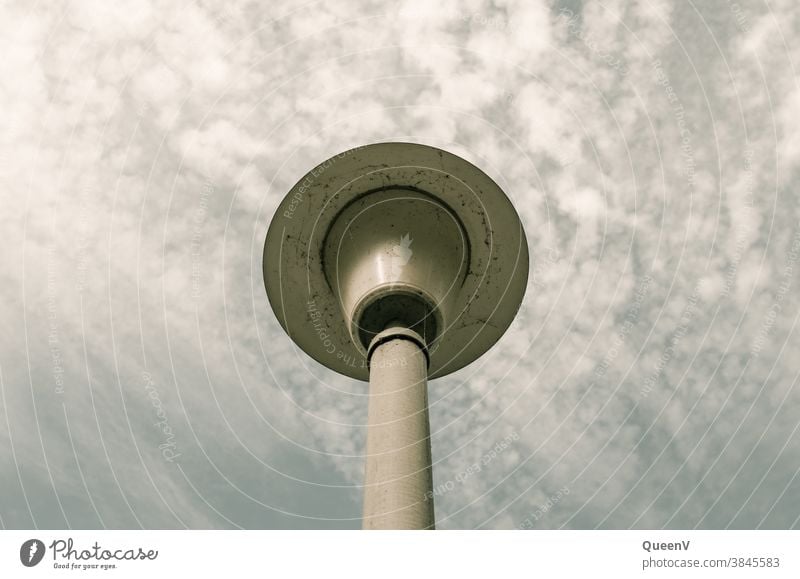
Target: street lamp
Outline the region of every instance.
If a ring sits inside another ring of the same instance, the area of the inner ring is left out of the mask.
[[[452,373],[480,357],[501,337],[517,313],[527,285],[529,259],[526,239],[519,217],[503,191],[477,167],[457,156],[437,148],[411,143],[379,143],[349,150],[324,161],[302,178],[281,202],[270,225],[265,242],[263,268],[267,296],[278,320],[293,341],[312,358],[340,374],[369,382],[368,434],[364,489],[363,528],[433,529],[434,523],[427,380]]]

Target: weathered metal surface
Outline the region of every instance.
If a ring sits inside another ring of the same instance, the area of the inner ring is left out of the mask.
[[[514,318],[523,297],[528,277],[528,250],[524,232],[514,208],[500,188],[478,168],[459,157],[436,148],[410,143],[380,143],[347,151],[320,164],[296,184],[281,203],[270,226],[265,245],[263,267],[267,295],[280,323],[300,348],[322,364],[342,374],[367,381],[369,374],[363,345],[377,330],[360,332],[361,315],[377,300],[394,292],[434,306],[422,328],[436,333],[429,345],[431,379],[456,371],[482,355],[498,340]]]
[[[370,360],[370,382],[367,447],[364,488],[363,529],[433,529],[435,525],[432,485],[430,434],[427,398],[427,362],[421,338],[406,330],[386,330],[374,340]]]

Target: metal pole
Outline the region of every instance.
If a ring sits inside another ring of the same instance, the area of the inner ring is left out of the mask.
[[[426,382],[468,366],[498,341],[516,315],[528,284],[529,258],[524,228],[512,204],[499,186],[476,166],[447,151],[414,143],[374,143],[330,158],[299,180],[286,195],[271,221],[264,245],[263,270],[267,296],[280,324],[301,349],[334,372],[370,383],[369,420],[363,513],[363,528],[431,529],[435,526]]]
[[[378,334],[372,341],[369,349],[370,375],[367,447],[363,515],[363,529],[435,529],[433,500],[430,437],[427,397],[427,375],[428,361],[425,342],[416,332],[400,327],[392,327]]]

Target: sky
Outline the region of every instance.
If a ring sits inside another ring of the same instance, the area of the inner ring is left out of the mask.
[[[306,356],[285,336],[268,304],[261,269],[264,236],[279,201],[307,171],[338,152],[376,141],[409,141],[444,148],[484,169],[511,197],[525,228],[532,264],[525,298],[515,322],[496,346],[474,364],[429,384],[436,520],[440,529],[797,528],[800,524],[800,273],[800,43],[800,15],[793,0],[467,1],[222,2],[80,1],[14,2],[0,6],[0,223],[4,244],[0,259],[0,525],[4,528],[360,528],[367,384],[335,374]]]

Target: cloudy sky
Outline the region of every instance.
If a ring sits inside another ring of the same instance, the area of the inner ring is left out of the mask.
[[[350,148],[377,141],[413,141],[444,148],[477,164],[508,192],[523,219],[533,264],[521,314],[499,344],[475,364],[429,385],[438,528],[787,528],[800,526],[800,272],[800,43],[800,17],[794,0],[607,0],[527,0],[288,2],[17,2],[0,7],[0,224],[4,242],[0,258],[0,525],[6,528],[359,528],[366,412],[365,384],[332,373],[296,349],[277,323],[263,289],[261,259],[264,236],[276,206],[292,185],[323,159]]]

